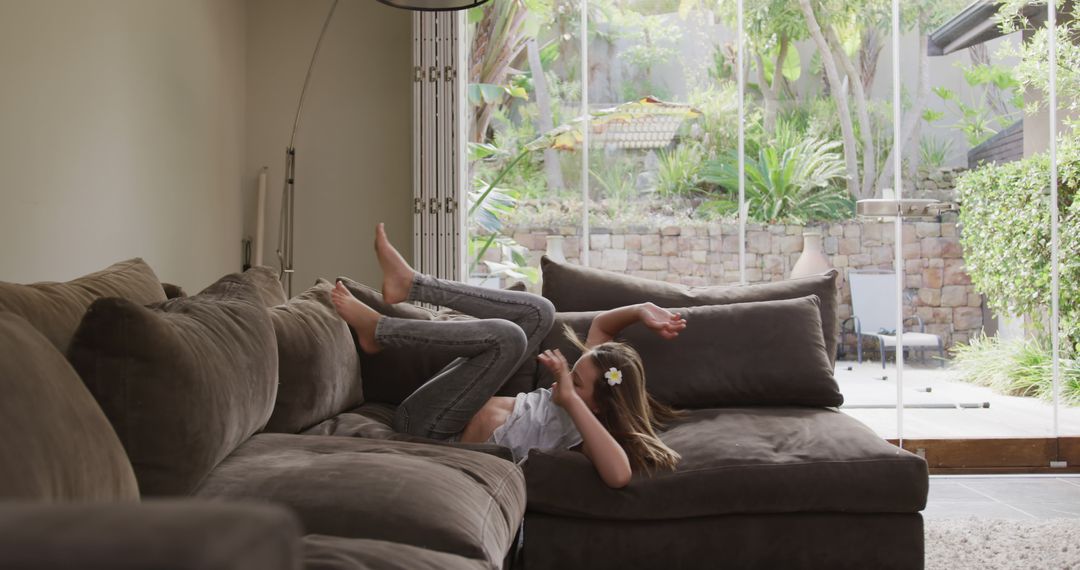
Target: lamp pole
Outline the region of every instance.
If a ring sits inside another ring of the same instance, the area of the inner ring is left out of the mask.
[[[294,271],[293,259],[294,247],[295,179],[296,148],[295,143],[306,93],[323,40],[339,1],[333,0],[317,40],[302,88],[291,134],[286,152],[286,161],[279,231],[279,246],[277,252],[280,265],[279,279],[283,282],[287,295],[292,298],[292,278]]]

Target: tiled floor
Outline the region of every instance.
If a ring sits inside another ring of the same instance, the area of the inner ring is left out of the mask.
[[[924,520],[937,519],[977,517],[1028,520],[1055,518],[1080,518],[1080,476],[931,476],[927,508],[923,512]]]

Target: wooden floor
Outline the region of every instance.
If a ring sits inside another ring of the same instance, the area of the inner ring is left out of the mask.
[[[927,508],[923,512],[924,519],[947,519],[971,517],[1028,520],[1055,518],[1080,519],[1080,477],[1042,476],[997,476],[931,476]]]

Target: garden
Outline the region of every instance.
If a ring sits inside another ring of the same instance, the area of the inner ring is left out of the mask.
[[[549,236],[561,236],[566,258],[618,271],[691,284],[730,283],[743,271],[748,283],[783,278],[799,254],[803,228],[825,234],[825,252],[835,268],[892,267],[892,239],[878,222],[855,218],[856,200],[883,197],[893,187],[894,129],[899,129],[904,197],[929,197],[957,203],[959,213],[905,224],[903,244],[910,314],[928,317],[928,328],[948,335],[953,364],[967,379],[1011,394],[1049,397],[1050,246],[1049,157],[1041,152],[1010,162],[968,164],[969,151],[1044,110],[1048,100],[1046,30],[1015,33],[942,57],[931,57],[926,50],[928,36],[965,7],[967,0],[914,0],[902,2],[901,123],[893,125],[891,64],[891,2],[883,0],[744,0],[744,119],[740,122],[735,0],[589,0],[583,39],[580,1],[505,0],[469,10],[469,243],[470,274],[480,282],[538,281],[538,259]],[[1080,179],[1080,147],[1072,141],[1073,123],[1066,119],[1061,131],[1059,166],[1061,364],[1064,401],[1080,404],[1080,207],[1074,199]],[[1080,100],[1079,25],[1069,20],[1059,27],[1058,100],[1067,117]],[[983,306],[1022,321],[1025,334],[1016,339],[981,335]],[[739,138],[743,139],[747,266],[738,267]],[[1009,32],[1020,29],[1025,2],[1010,0],[999,10],[999,26]],[[841,318],[850,316],[850,293],[841,309]]]

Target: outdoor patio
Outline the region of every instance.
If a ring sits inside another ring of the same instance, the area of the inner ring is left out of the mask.
[[[903,434],[905,439],[1025,437],[1053,437],[1053,411],[1050,403],[1035,398],[1008,396],[996,393],[990,389],[957,380],[955,372],[934,363],[923,364],[917,359],[905,361],[903,397],[904,401]],[[851,361],[838,361],[835,374],[845,401],[842,411],[868,425],[884,438],[897,438],[897,422],[896,409],[897,391],[896,364],[890,360],[883,371],[880,361],[865,361],[861,364]],[[1080,408],[1062,406],[1059,411],[1060,436],[1080,435]]]

